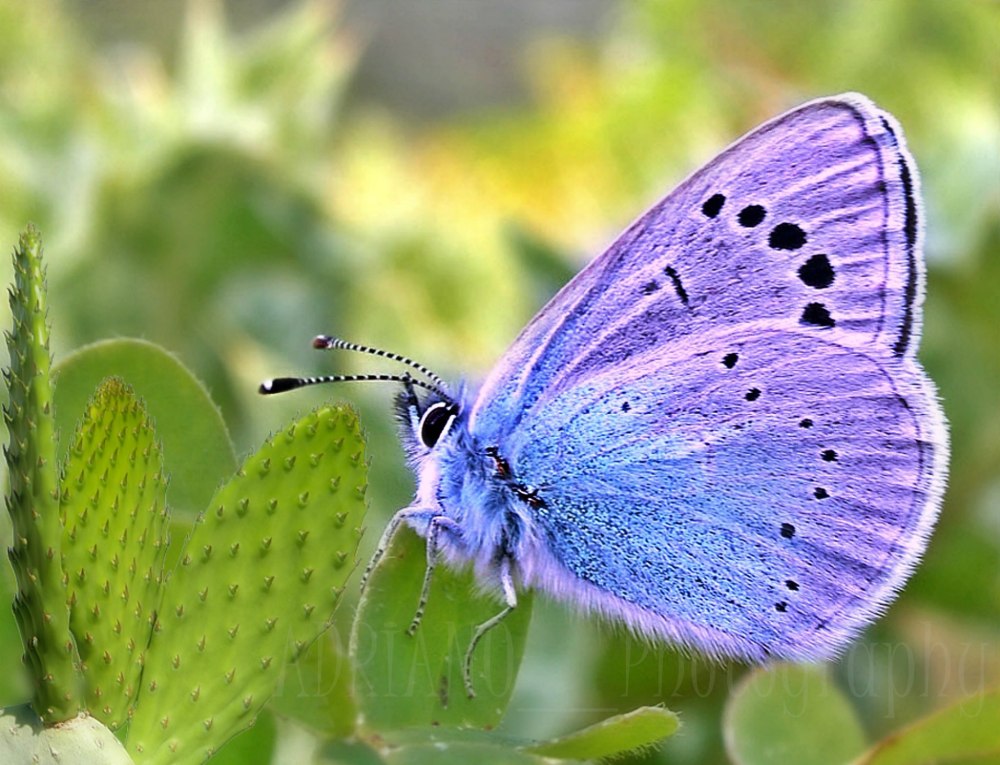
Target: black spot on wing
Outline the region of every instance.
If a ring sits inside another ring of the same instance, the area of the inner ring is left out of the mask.
[[[702,213],[709,218],[714,218],[718,216],[726,200],[724,195],[717,193],[707,199],[702,206]]]
[[[781,524],[780,533],[783,538],[790,539],[794,537],[796,532],[795,526],[790,523],[786,522]]]
[[[689,297],[676,270],[671,266],[666,266],[664,269],[664,273],[669,277],[678,296],[681,301],[685,306],[688,305]]]
[[[800,317],[800,323],[812,325],[827,328],[835,326],[835,321],[826,307],[822,303],[814,302],[806,305]]]
[[[739,359],[738,353],[732,352],[725,355],[722,360],[723,365],[727,368],[731,369],[735,366]]]
[[[764,207],[760,205],[750,205],[743,208],[738,214],[737,218],[740,225],[749,228],[755,227],[761,223],[766,216],[766,211]]]
[[[798,276],[803,283],[816,289],[826,289],[833,283],[835,276],[834,269],[826,254],[814,254],[798,270]]]
[[[793,223],[784,222],[777,225],[772,229],[769,235],[768,242],[769,246],[773,249],[782,250],[796,250],[802,247],[806,243],[807,239],[805,231],[799,226]]]

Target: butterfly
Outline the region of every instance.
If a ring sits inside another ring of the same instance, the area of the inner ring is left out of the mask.
[[[896,119],[856,93],[808,102],[764,124],[738,140],[635,221],[606,251],[582,270],[530,321],[477,390],[451,387],[423,366],[397,355],[320,336],[314,345],[370,352],[411,365],[415,374],[277,378],[261,385],[265,393],[344,379],[391,379],[403,383],[397,402],[404,446],[418,482],[414,500],[388,523],[368,573],[404,523],[426,538],[428,569],[411,632],[418,626],[437,561],[472,564],[479,580],[496,587],[505,605],[475,632],[463,666],[466,692],[474,696],[471,667],[476,642],[516,607],[519,589],[532,588],[622,623],[639,633],[722,658],[816,660],[834,656],[891,603],[924,552],[945,490],[948,448],[946,423],[933,386],[916,359],[924,286],[919,178]]]

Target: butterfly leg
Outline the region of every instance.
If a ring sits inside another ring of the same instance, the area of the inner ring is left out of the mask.
[[[360,584],[360,589],[362,593],[372,572],[388,548],[395,534],[401,525],[410,520],[417,519],[427,519],[430,528],[434,518],[439,517],[440,511],[428,508],[415,507],[401,509],[390,519],[364,572]]]
[[[428,598],[434,570],[437,564],[439,549],[439,535],[443,529],[460,536],[461,529],[459,525],[449,517],[442,515],[436,515],[429,520],[426,536],[426,566],[420,596],[415,614],[407,632],[411,637],[415,634],[423,618]]]
[[[517,598],[511,573],[511,559],[506,556],[500,559],[499,577],[506,605],[501,611],[486,621],[477,626],[465,654],[463,665],[463,677],[466,693],[469,699],[476,698],[472,680],[472,660],[475,649],[485,634],[502,622],[517,607]]]

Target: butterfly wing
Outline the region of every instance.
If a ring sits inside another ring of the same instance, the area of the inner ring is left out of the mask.
[[[757,658],[770,654],[798,657],[829,655],[887,603],[923,551],[943,490],[947,445],[940,407],[915,357],[923,288],[917,177],[897,124],[861,95],[815,101],[779,117],[738,141],[643,216],[560,292],[523,331],[481,388],[468,425],[477,444],[497,446],[520,481],[538,489],[542,504],[532,510],[542,541],[537,555],[520,562],[528,582],[626,620],[638,629],[722,653]]]
[[[923,275],[920,255],[917,178],[896,121],[861,95],[850,94],[808,103],[779,117],[740,139],[641,217],[608,250],[577,275],[526,327],[481,387],[469,425],[488,439],[499,441],[515,430],[543,395],[621,362],[625,358],[716,328],[764,319],[780,320],[790,330],[805,328],[833,337],[846,346],[876,348],[895,356],[912,356],[918,335]]]
[[[507,445],[516,474],[538,490],[545,504],[532,512],[545,548],[528,566],[527,578],[546,591],[623,619],[637,629],[716,653],[758,659],[771,655],[802,659],[830,655],[885,606],[918,559],[934,521],[942,486],[944,439],[939,410],[922,374],[904,359],[870,354],[803,332],[762,324],[710,333],[638,356],[547,398]]]

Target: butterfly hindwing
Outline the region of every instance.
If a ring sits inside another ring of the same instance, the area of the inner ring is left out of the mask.
[[[923,375],[904,359],[870,354],[800,330],[789,331],[771,323],[703,335],[660,352],[648,352],[542,399],[535,414],[509,444],[512,468],[546,500],[533,514],[547,541],[547,553],[529,574],[539,587],[624,619],[642,631],[700,647],[710,652],[760,659],[770,654],[803,659],[829,654],[885,605],[915,563],[933,523],[941,488],[944,431]]]

